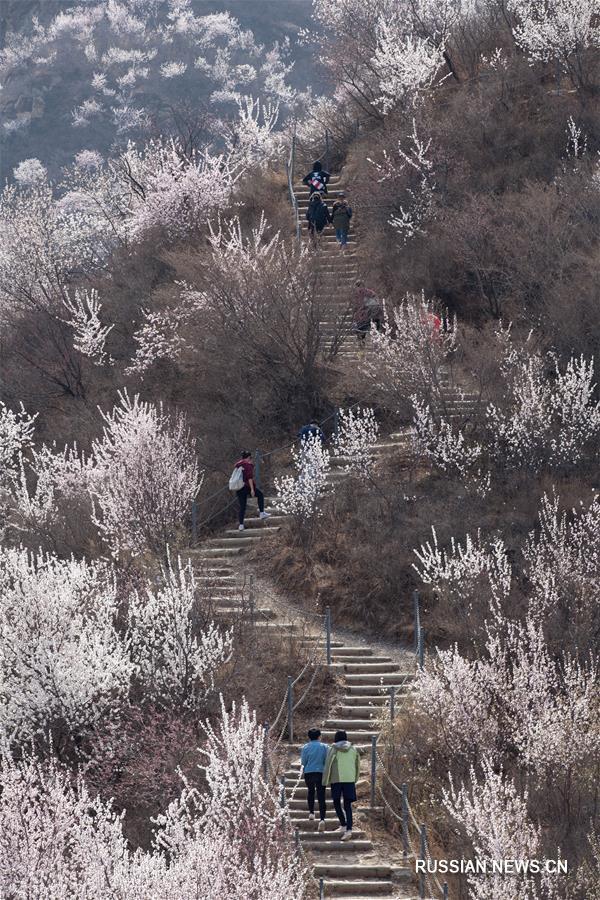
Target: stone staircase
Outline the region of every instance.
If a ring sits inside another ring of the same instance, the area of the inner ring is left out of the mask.
[[[371,648],[334,640],[332,644],[332,668],[342,681],[341,698],[322,725],[323,741],[332,742],[336,730],[343,729],[361,752],[361,777],[357,785],[359,803],[355,805],[355,826],[352,841],[342,842],[336,832],[339,827],[330,799],[327,804],[326,831],[318,833],[316,820],[309,820],[306,805],[306,788],[300,775],[299,746],[290,745],[285,791],[291,825],[296,830],[304,853],[316,879],[323,879],[325,896],[347,900],[363,900],[375,896],[398,899],[415,897],[412,868],[404,863],[400,852],[391,860],[388,848],[380,847],[368,837],[362,823],[369,815],[369,768],[371,738],[379,734],[379,720],[389,700],[391,687],[395,687],[397,700],[410,692],[414,674],[414,656],[408,653],[401,664],[389,656],[376,654]],[[303,647],[310,651],[323,634],[300,633],[300,625],[290,621],[268,606],[249,607],[247,600],[247,585],[240,565],[246,553],[260,540],[277,534],[286,518],[277,508],[272,498],[266,498],[265,508],[273,514],[268,520],[261,520],[256,516],[247,516],[245,532],[225,528],[222,536],[209,539],[197,550],[189,551],[199,584],[209,590],[217,617],[252,616],[255,630],[284,637],[295,636]],[[387,441],[391,449],[397,445],[394,441]]]
[[[347,249],[342,252],[336,240],[334,228],[329,224],[324,230],[319,241],[319,249],[315,253],[315,270],[318,274],[319,288],[317,295],[324,311],[320,324],[327,353],[352,360],[360,357],[361,346],[353,330],[353,313],[352,304],[356,280],[359,276],[356,253],[360,233],[356,226],[356,213],[354,213],[349,234]],[[306,241],[310,240],[307,221],[305,217],[311,191],[304,185],[300,183],[294,186],[303,236]],[[329,194],[324,198],[330,210],[338,192],[346,188],[342,176],[332,176],[329,185]]]
[[[370,784],[369,777],[371,739],[379,734],[380,720],[389,702],[391,687],[398,701],[411,692],[416,660],[410,652],[401,661],[376,653],[370,648],[336,640],[332,642],[332,667],[342,681],[341,698],[322,725],[322,740],[332,742],[335,731],[343,729],[361,752],[361,777],[357,785],[356,821],[352,840],[343,843],[337,833],[339,825],[329,798],[325,831],[317,832],[317,820],[309,820],[306,805],[307,790],[301,777],[298,746],[290,746],[285,791],[290,820],[316,879],[323,879],[325,896],[349,900],[364,900],[376,896],[404,900],[416,897],[413,868],[404,861],[400,848],[395,853],[371,840],[368,829]],[[232,525],[188,554],[197,568],[197,581],[209,590],[217,618],[252,617],[256,631],[286,637],[295,636],[307,650],[323,637],[300,630],[300,626],[269,606],[249,604],[247,580],[243,568],[246,556],[261,540],[276,537],[287,517],[268,496],[264,504],[271,517],[262,521],[252,512],[251,500],[243,532]],[[321,322],[329,352],[352,362],[360,358],[361,348],[352,329],[352,297],[358,272],[356,260],[357,232],[352,228],[347,252],[340,251],[330,225],[322,235],[320,248],[315,255],[325,316]],[[475,401],[475,396],[448,385],[444,389],[443,409],[435,411],[451,419],[464,420]],[[410,444],[410,427],[385,436],[373,449],[378,456],[406,457]],[[308,237],[305,212],[310,192],[301,184],[295,187],[304,237]],[[328,484],[335,485],[346,476],[344,469],[349,460],[333,456]],[[344,184],[338,176],[330,181],[329,204]]]
[[[339,825],[330,798],[327,799],[326,830],[319,833],[317,819],[309,819],[306,803],[307,790],[300,776],[299,746],[291,757],[286,776],[285,790],[291,824],[295,828],[305,854],[312,865],[314,877],[323,879],[325,896],[363,900],[370,897],[407,898],[414,896],[412,868],[403,861],[400,854],[393,858],[369,838],[361,823],[369,817],[371,739],[379,735],[379,721],[389,701],[390,688],[394,686],[398,699],[410,692],[414,678],[414,658],[408,653],[402,665],[388,656],[376,655],[370,647],[346,645],[336,641],[332,648],[332,665],[342,679],[342,695],[339,703],[321,726],[323,742],[332,742],[336,730],[343,729],[361,753],[361,776],[357,786],[358,802],[355,806],[355,825],[352,840],[343,843],[337,831]]]

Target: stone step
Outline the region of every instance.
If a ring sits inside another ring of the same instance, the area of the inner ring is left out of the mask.
[[[347,646],[341,643],[335,645],[335,655],[341,655],[357,657],[373,657],[373,649],[366,647]]]
[[[242,602],[242,597],[239,595],[223,598],[211,598],[216,608],[221,609],[238,608]],[[248,609],[249,603],[248,598],[245,598],[245,604]]]
[[[386,880],[377,880],[367,881],[354,879],[350,880],[326,879],[324,881],[324,893],[326,897],[353,896],[363,898],[370,895],[388,896],[392,895],[394,888],[393,882]]]
[[[356,706],[343,704],[345,705],[338,706],[337,711],[343,719],[351,719],[354,715],[359,716],[363,719],[372,717],[373,718],[377,718],[382,714],[382,710],[385,708],[385,704],[381,704],[381,706],[357,705]],[[332,724],[329,722],[325,724]]]
[[[344,728],[347,733],[347,739],[358,746],[362,743],[366,747],[370,747],[371,737],[379,735],[379,729],[373,727],[373,723],[369,723],[371,727],[369,729],[363,728],[359,730]],[[334,741],[336,731],[340,729],[336,727],[331,729],[322,728],[322,740],[327,743]]]
[[[321,842],[302,839],[302,847],[307,851],[332,853],[333,852],[368,852],[373,850],[373,844],[371,840],[366,839],[364,840],[353,838],[349,841],[343,843],[340,838],[336,841]]]
[[[414,680],[416,674],[397,671],[393,673],[368,673],[366,672],[359,674],[350,673],[346,675],[347,686],[352,687],[379,685],[394,685],[401,686],[405,678],[408,680]]]
[[[308,635],[303,638],[300,645],[308,644],[307,645],[316,643],[320,644],[324,642],[324,638],[322,634],[315,634],[311,635]],[[331,640],[331,647],[335,649],[343,647],[343,643],[340,641]],[[300,613],[302,611],[299,607]]]
[[[333,656],[335,662],[350,666],[354,664],[363,666],[367,665],[384,664],[388,664],[393,663],[393,660],[389,657],[367,655],[347,654],[342,650],[336,650]]]
[[[242,546],[238,547],[234,546],[229,547],[221,545],[219,546],[208,547],[203,550],[202,558],[201,556],[200,559],[216,559],[240,556],[248,549]]]
[[[400,681],[382,686],[379,692],[377,692],[378,685],[369,679],[368,684],[354,683],[346,684],[344,689],[348,696],[353,696],[363,699],[368,696],[376,696],[377,693],[383,697],[389,698],[389,686],[396,686],[396,695],[401,696],[402,694],[409,693],[413,690],[412,679],[406,682]],[[348,682],[349,675],[346,679]]]
[[[258,619],[267,620],[273,620],[277,618],[277,614],[273,609],[257,607],[253,611],[247,606],[234,606],[230,607],[221,607],[215,610],[215,616],[220,619],[235,616],[245,618],[252,618],[253,616]]]
[[[391,877],[393,870],[389,864],[350,864],[328,863],[319,863],[314,866],[314,873],[316,877],[328,877],[349,878],[360,877],[364,879],[369,878],[374,878],[378,879]]]
[[[225,535],[235,537],[235,538],[255,540],[267,536],[272,536],[276,534],[280,531],[280,526],[264,525],[261,527],[248,527],[246,522],[245,524],[245,528],[242,532],[238,529],[227,529],[224,533]],[[267,521],[271,522],[270,518],[267,520],[262,520],[263,522]]]
[[[317,835],[325,840],[331,840],[333,837],[332,832],[336,831],[341,826],[333,809],[330,796],[327,797],[327,809],[325,821],[325,831],[320,834],[317,830],[318,822],[316,818],[313,820],[308,819],[308,811],[305,806],[304,810],[289,810],[289,815],[292,822],[297,829],[302,833],[309,833],[314,832],[314,838],[317,839]],[[359,829],[355,833],[360,837],[364,836],[364,832]],[[317,813],[318,815],[318,805],[316,804]]]
[[[354,662],[344,664],[344,670],[350,677],[354,675],[367,675],[371,674],[375,675],[380,674],[386,676],[395,673],[399,671],[399,665],[394,662]]]
[[[320,832],[317,830],[318,820],[314,819],[314,829],[308,830],[302,830],[298,829],[298,835],[301,840],[309,840],[329,847],[336,839],[335,833],[339,828],[339,823],[336,817],[335,821],[328,822],[326,819],[326,826],[330,824],[331,829]],[[353,839],[362,840],[366,839],[366,835],[364,831],[360,829],[353,829]]]
[[[219,581],[227,579],[231,582],[235,582],[239,581],[239,576],[235,574],[232,563],[225,562],[221,563],[210,560],[203,559],[201,550],[189,551],[188,554],[193,565],[198,566],[195,570],[195,576],[198,581]]]
[[[299,630],[298,624],[293,623],[279,622],[264,622],[256,623],[255,629],[263,631],[266,633],[277,633],[279,632],[289,634],[296,634]]]
[[[364,719],[352,716],[347,717],[331,718],[326,720],[323,727],[324,729],[345,730],[349,733],[360,730],[365,730],[370,732],[374,730],[375,720],[368,718]]]
[[[344,696],[342,699],[342,704],[346,707],[362,707],[372,707],[375,709],[379,709],[385,706],[389,701],[389,693],[385,692],[375,696],[371,695],[359,696]]]
[[[262,530],[272,528],[276,529],[290,519],[288,515],[280,514],[278,515],[270,515],[269,520],[260,519],[257,517],[245,518],[245,528],[248,529],[258,528]],[[267,521],[269,525],[265,525]]]

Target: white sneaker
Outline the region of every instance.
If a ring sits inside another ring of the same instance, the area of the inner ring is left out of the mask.
[[[345,830],[345,833],[341,838],[342,841],[348,841],[352,839],[352,831],[350,830]]]
[[[259,513],[259,519],[264,519],[269,518],[271,514],[265,511]]]
[[[340,826],[334,833],[339,835],[343,835],[346,834],[346,826],[344,825],[345,826]]]
[[[320,820],[318,826],[318,831],[321,832],[325,831],[325,820]]]
[[[240,531],[243,531],[245,528],[244,524],[240,524],[238,527],[239,532]]]
[[[309,813],[309,817],[308,815],[309,820],[313,821],[315,818],[315,814],[313,813]]]

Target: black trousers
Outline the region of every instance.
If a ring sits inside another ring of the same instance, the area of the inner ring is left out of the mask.
[[[341,825],[346,827],[347,830],[352,830],[353,823],[352,808],[352,804],[356,799],[356,791],[354,783],[349,783],[340,782],[331,784],[331,794],[335,810]],[[343,797],[344,806],[343,811],[341,801]]]
[[[308,790],[307,799],[309,813],[314,814],[315,798],[315,790],[317,795],[320,819],[324,821],[326,814],[326,793],[325,788],[322,784],[322,773],[318,772],[309,772],[304,775],[305,782]]]
[[[239,504],[239,524],[244,524],[245,513],[246,511],[247,500],[250,495],[249,487],[245,486],[237,491],[237,495]],[[255,494],[257,498],[259,511],[260,512],[264,512],[264,495],[262,491],[255,487]]]

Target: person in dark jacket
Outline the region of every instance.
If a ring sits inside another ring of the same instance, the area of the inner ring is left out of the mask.
[[[347,201],[344,193],[340,192],[337,199],[333,205],[331,215],[331,220],[335,230],[336,237],[342,251],[346,250],[351,218],[353,214],[352,210]]]
[[[302,183],[308,186],[313,191],[317,191],[321,194],[327,195],[328,191],[327,186],[330,178],[330,174],[322,169],[322,164],[318,161],[314,161],[312,170],[302,179]]]
[[[311,438],[319,438],[322,444],[325,442],[325,436],[322,430],[316,422],[312,421],[303,427],[298,433],[298,438],[302,444],[302,442]]]
[[[237,495],[239,506],[239,530],[244,530],[244,521],[248,496],[257,497],[259,512],[259,519],[264,519],[268,518],[270,514],[264,511],[264,497],[263,493],[256,485],[254,469],[250,452],[246,450],[242,451],[240,459],[236,462],[235,467],[243,469],[243,487],[237,491]]]
[[[317,246],[318,239],[326,225],[330,223],[331,217],[327,205],[322,199],[321,195],[318,191],[314,191],[310,198],[306,214],[306,218],[308,222],[309,233],[311,234],[314,245]]]

